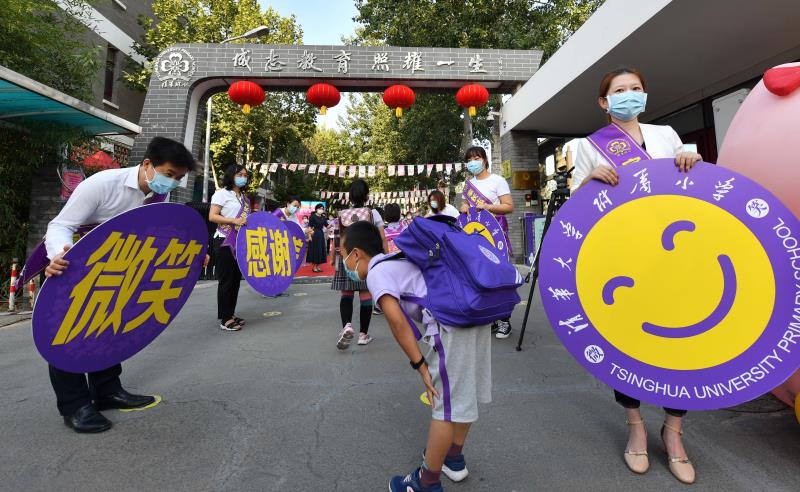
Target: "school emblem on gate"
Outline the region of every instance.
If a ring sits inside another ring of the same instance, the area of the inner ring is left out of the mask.
[[[190,81],[196,70],[196,62],[194,58],[186,49],[182,48],[172,47],[161,53],[156,59],[154,65],[154,72],[158,80],[162,82],[161,87],[188,87]]]
[[[593,180],[572,197],[553,219],[554,228],[546,235],[541,249],[540,278],[543,305],[553,328],[565,347],[590,373],[618,391],[659,406],[695,410],[724,408],[749,401],[775,388],[800,367],[800,244],[800,221],[768,191],[745,177],[708,163],[699,163],[687,174],[678,172],[672,158],[641,161],[619,169],[620,183],[613,187]]]
[[[606,150],[610,153],[619,156],[626,154],[631,151],[630,144],[626,141],[622,139],[611,140],[607,145]]]

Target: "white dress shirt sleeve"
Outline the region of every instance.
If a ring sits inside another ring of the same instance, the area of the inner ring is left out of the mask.
[[[673,156],[677,156],[680,153],[684,151],[683,144],[679,136],[675,130],[671,126],[667,126],[669,133],[668,139],[673,149]]]
[[[99,184],[88,181],[84,181],[77,186],[59,214],[49,223],[45,238],[45,245],[49,260],[62,251],[65,245],[73,246],[73,236],[80,226],[86,224],[100,205],[102,188]]]
[[[598,162],[598,152],[587,139],[579,139],[576,149],[576,154],[574,162],[574,169],[572,177],[571,191],[575,191],[592,172],[597,167],[602,164]]]

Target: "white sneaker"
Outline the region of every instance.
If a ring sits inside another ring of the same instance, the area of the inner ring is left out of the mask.
[[[360,333],[358,341],[358,345],[366,345],[370,343],[374,339],[369,335],[364,333]]]
[[[337,348],[340,350],[346,350],[349,346],[354,336],[354,332],[351,323],[347,323],[341,331],[339,335],[339,339],[337,343]]]

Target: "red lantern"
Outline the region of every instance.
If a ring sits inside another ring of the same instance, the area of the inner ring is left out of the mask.
[[[230,86],[228,92],[230,99],[236,103],[242,105],[243,113],[249,114],[251,107],[260,105],[265,100],[265,91],[257,84],[250,81],[238,81]]]
[[[395,109],[395,113],[398,118],[402,117],[403,109],[408,109],[415,103],[415,94],[413,90],[407,86],[398,84],[390,87],[385,90],[383,96],[384,103],[391,108]]]
[[[320,114],[325,115],[327,111],[327,108],[336,106],[340,101],[340,94],[336,87],[330,84],[324,83],[317,83],[310,87],[307,92],[307,100],[313,105],[320,108]]]
[[[484,105],[488,102],[489,96],[488,90],[484,87],[478,84],[469,84],[462,87],[456,94],[456,102],[462,107],[469,108],[469,117],[475,116],[477,111],[476,108]]]

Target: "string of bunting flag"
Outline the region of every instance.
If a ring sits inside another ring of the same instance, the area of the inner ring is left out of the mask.
[[[415,190],[397,191],[375,192],[369,194],[369,203],[372,205],[381,205],[389,203],[397,203],[400,205],[407,205],[421,203],[427,200],[427,197],[431,190]],[[346,202],[349,197],[348,192],[344,191],[330,191],[322,190],[315,193],[321,199],[336,202]]]
[[[424,175],[431,176],[434,172],[448,174],[461,171],[464,167],[464,163],[456,163],[421,164],[407,165],[355,165],[321,164],[273,163],[256,163],[262,174],[274,173],[281,169],[293,172],[304,172],[310,174],[324,174],[343,178],[368,177],[375,177],[379,172],[386,171],[388,176],[420,176]]]

